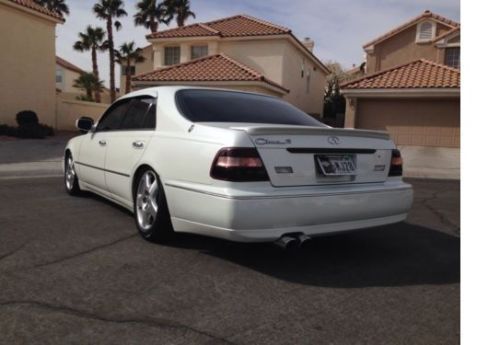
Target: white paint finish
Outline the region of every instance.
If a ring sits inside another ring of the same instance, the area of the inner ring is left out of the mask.
[[[132,92],[121,99],[144,95],[157,96],[157,127],[154,133],[141,134],[130,132],[91,133],[71,139],[67,147],[78,161],[124,174],[128,177],[79,166],[78,173],[83,189],[95,192],[129,209],[133,209],[132,180],[137,168],[142,165],[148,165],[158,173],[164,186],[175,231],[193,232],[240,241],[271,241],[288,232],[303,232],[313,236],[332,232],[392,223],[404,219],[412,203],[412,189],[399,178],[386,178],[387,170],[381,173],[369,172],[371,166],[375,164],[374,155],[361,163],[366,172],[364,183],[336,184],[318,184],[307,181],[310,186],[303,186],[301,181],[282,183],[282,187],[275,187],[275,180],[260,182],[230,182],[211,179],[209,174],[213,160],[218,150],[224,147],[254,147],[254,138],[264,135],[272,140],[291,139],[290,147],[325,147],[329,136],[339,136],[341,148],[375,148],[381,154],[380,161],[387,163],[390,151],[394,146],[385,133],[377,132],[294,126],[233,123],[191,123],[179,113],[174,101],[175,92],[186,87],[161,87]],[[287,144],[280,147],[259,148],[267,169],[275,164],[293,164],[300,179],[311,172],[310,159],[298,159],[285,155]],[[145,146],[141,153],[128,150],[133,140],[145,140]],[[98,142],[103,137],[107,142],[106,148],[101,147]]]

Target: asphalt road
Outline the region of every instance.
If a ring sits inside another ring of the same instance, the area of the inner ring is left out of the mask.
[[[413,180],[416,191],[415,207],[406,223],[338,235],[313,241],[308,249],[291,256],[268,244],[239,244],[195,236],[181,236],[173,245],[157,245],[146,242],[137,235],[132,215],[98,197],[70,197],[64,192],[61,180],[53,178],[0,180],[0,344],[328,344],[459,344],[460,279],[459,182]]]

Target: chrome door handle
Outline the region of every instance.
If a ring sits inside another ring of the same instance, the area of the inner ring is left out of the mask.
[[[102,146],[105,146],[106,145],[106,141],[104,140],[99,140],[99,144]]]
[[[132,143],[133,147],[136,148],[142,149],[144,147],[144,143],[140,141],[136,141]]]

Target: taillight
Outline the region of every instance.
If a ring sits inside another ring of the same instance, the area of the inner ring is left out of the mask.
[[[263,163],[256,149],[254,148],[222,148],[217,154],[213,162],[210,175],[213,179],[238,182],[249,181],[268,181],[269,179]]]
[[[390,167],[389,176],[402,176],[403,172],[403,162],[401,154],[399,150],[393,148],[392,152],[391,163]]]

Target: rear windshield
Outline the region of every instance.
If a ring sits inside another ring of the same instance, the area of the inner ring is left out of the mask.
[[[176,99],[177,105],[181,113],[189,120],[193,122],[231,122],[252,123],[275,124],[310,126],[324,126],[323,124],[285,101],[273,97],[246,93],[217,90],[187,89],[178,91],[176,95]]]

